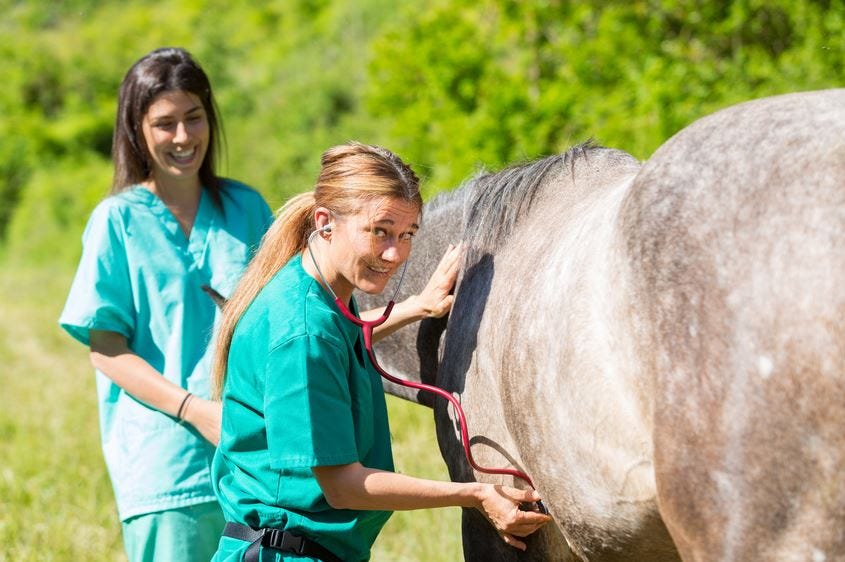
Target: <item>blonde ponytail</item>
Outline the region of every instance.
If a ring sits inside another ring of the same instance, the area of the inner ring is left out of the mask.
[[[223,315],[217,338],[212,374],[212,397],[218,401],[221,397],[226,375],[229,352],[235,327],[246,310],[261,290],[288,261],[306,247],[308,235],[314,230],[313,215],[315,207],[314,192],[307,192],[293,197],[279,210],[273,224],[263,238],[260,248],[248,266],[234,293],[223,308]]]

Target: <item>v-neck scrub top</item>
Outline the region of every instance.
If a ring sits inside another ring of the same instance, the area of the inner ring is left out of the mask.
[[[225,519],[259,528],[270,527],[286,530],[313,539],[345,561],[369,560],[371,545],[392,512],[333,509],[327,502],[311,468],[359,462],[366,467],[390,471],[394,470],[384,393],[379,375],[365,356],[361,329],[343,316],[326,290],[303,270],[300,255],[295,257],[264,287],[236,325],[229,354],[227,376],[224,387],[222,435],[214,461],[213,477]],[[218,551],[218,557],[227,558],[234,553]],[[221,549],[238,541],[221,541]]]
[[[126,336],[129,348],[172,382],[201,397],[208,398],[213,348],[210,344],[219,310],[201,286],[207,284],[228,298],[272,220],[272,212],[258,192],[233,180],[222,180],[222,210],[216,206],[203,188],[192,231],[187,239],[173,214],[158,197],[141,185],[107,198],[95,208],[84,231],[82,256],[59,324],[84,345],[90,345],[89,330],[110,330]],[[215,500],[209,472],[214,449],[195,429],[133,398],[101,372],[96,373],[102,445],[121,520],[146,513],[182,507]]]

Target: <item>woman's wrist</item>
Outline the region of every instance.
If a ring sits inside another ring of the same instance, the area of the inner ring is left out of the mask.
[[[466,488],[463,496],[466,503],[462,503],[461,507],[473,508],[481,510],[483,505],[483,501],[487,484],[475,482],[465,483]]]
[[[202,404],[200,404],[203,400],[197,396],[192,394],[185,407],[183,410],[181,420],[180,418],[180,423],[188,424],[195,427],[202,422],[203,408]]]
[[[410,322],[418,321],[428,317],[432,313],[430,309],[426,308],[422,298],[418,295],[412,295],[400,303],[404,308],[402,316],[406,318]]]
[[[181,422],[186,421],[186,415],[188,407],[194,396],[191,392],[186,392],[181,400],[178,408],[176,412],[175,417]]]

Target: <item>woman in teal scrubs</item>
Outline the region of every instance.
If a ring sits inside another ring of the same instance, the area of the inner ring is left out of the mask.
[[[221,439],[212,468],[216,491],[228,522],[214,560],[218,562],[281,560],[359,561],[369,559],[371,546],[392,511],[452,506],[475,507],[482,511],[509,545],[525,549],[521,540],[550,519],[545,514],[519,510],[520,503],[538,501],[536,492],[484,484],[430,481],[394,473],[386,407],[380,379],[365,356],[361,330],[343,316],[332,298],[333,292],[357,314],[352,290],[378,294],[411,252],[411,240],[418,228],[421,206],[418,181],[412,170],[390,151],[377,147],[353,143],[328,150],[314,191],[294,198],[285,205],[227,306],[220,329],[213,375],[217,394],[222,391],[223,419]],[[458,252],[453,250],[441,261],[440,274],[454,280]],[[424,310],[404,310],[398,322],[405,323],[429,314]]]
[[[83,253],[59,324],[90,349],[90,358],[96,370],[102,445],[122,524],[126,550],[130,561],[207,562],[214,553],[224,521],[212,487],[210,468],[219,433],[221,404],[209,400],[210,340],[219,309],[202,287],[230,296],[273,217],[268,205],[256,191],[240,183],[215,176],[214,166],[218,137],[217,117],[208,78],[198,64],[183,49],[159,49],[143,57],[127,72],[120,89],[113,150],[115,169],[112,194],[93,210],[83,236]]]

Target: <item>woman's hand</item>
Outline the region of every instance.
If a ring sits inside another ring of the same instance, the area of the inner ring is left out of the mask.
[[[189,400],[185,406],[182,417],[186,422],[191,424],[206,440],[216,446],[219,442],[222,422],[222,403],[203,399],[193,395]]]
[[[418,294],[410,297],[396,304],[388,320],[375,328],[373,334],[373,341],[378,341],[406,325],[427,318],[440,318],[450,311],[454,298],[451,293],[456,281],[463,247],[450,244],[448,248],[424,289]],[[360,315],[362,319],[370,321],[379,317],[385,309],[381,308],[364,312]]]
[[[456,281],[463,247],[450,244],[424,289],[414,297],[415,303],[420,309],[423,317],[440,318],[450,311],[454,298],[451,293]]]
[[[543,514],[538,511],[524,511],[520,509],[520,504],[532,504],[540,500],[539,494],[533,490],[523,490],[497,485],[485,485],[480,496],[480,504],[478,508],[491,523],[506,544],[524,551],[526,547],[525,543],[521,541],[516,537],[526,537],[551,520],[550,516]]]

